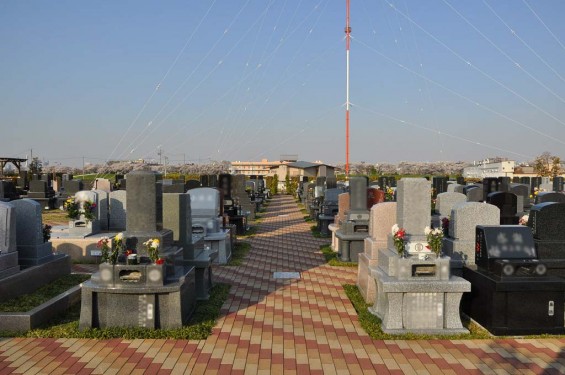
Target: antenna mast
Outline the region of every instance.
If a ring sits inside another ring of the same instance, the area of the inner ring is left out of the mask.
[[[346,175],[349,176],[349,138],[350,118],[349,83],[349,65],[350,43],[350,35],[351,31],[350,22],[350,0],[346,0],[346,25],[345,29],[346,39],[346,162],[345,167]]]

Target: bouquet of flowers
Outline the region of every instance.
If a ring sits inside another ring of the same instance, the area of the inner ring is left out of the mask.
[[[529,215],[525,214],[527,215],[523,215],[519,220],[519,224],[522,225],[526,226],[528,223],[529,219]]]
[[[448,235],[449,229],[450,217],[448,216],[444,217],[443,217],[441,221],[441,225],[444,235],[444,236]]]
[[[111,258],[110,251],[110,244],[109,246],[110,241],[109,237],[105,236],[101,238],[100,238],[97,243],[97,248],[101,249],[101,253],[102,261],[105,262],[110,262],[110,256]]]
[[[84,215],[86,222],[87,222],[91,221],[95,219],[95,213],[96,203],[89,201],[84,201],[83,204],[82,210],[82,214]]]
[[[406,232],[404,228],[399,228],[398,224],[394,224],[392,228],[392,233],[393,237],[394,245],[398,253],[401,258],[405,253],[405,246]]]
[[[67,213],[67,217],[71,220],[77,220],[80,216],[79,204],[76,202],[74,196],[68,198],[67,199],[64,203],[63,207],[64,209]]]
[[[442,240],[444,236],[443,230],[441,228],[437,228],[433,229],[429,227],[426,227],[424,232],[425,232],[427,238],[428,246],[426,246],[438,256],[440,255],[442,247]]]
[[[145,248],[146,247],[148,254],[149,257],[152,262],[155,263],[159,260],[159,249],[160,243],[159,239],[150,239],[144,243]]]

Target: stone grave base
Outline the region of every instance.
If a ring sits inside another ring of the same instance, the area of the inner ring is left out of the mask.
[[[72,236],[68,235],[68,231],[60,230],[61,227],[54,227],[52,234],[51,243],[53,248],[53,252],[69,255],[73,261],[87,263],[100,263],[100,249],[96,247],[98,240],[104,236],[110,237],[108,238],[113,239],[118,232],[99,233],[88,237],[78,236]]]
[[[20,267],[18,263],[18,251],[13,251],[8,253],[0,254],[0,280],[4,278],[12,275],[20,271]]]
[[[368,232],[360,232],[348,234],[344,233],[340,230],[336,230],[335,234],[337,238],[339,250],[338,253],[341,261],[346,262],[358,262],[358,258],[359,254],[364,252],[364,239],[368,237]]]
[[[69,230],[68,232],[70,236],[86,237],[100,232],[100,221],[96,220],[86,222],[82,220],[76,220],[74,221],[69,221]]]
[[[318,228],[322,236],[330,236],[330,231],[329,227],[334,220],[334,216],[320,214],[319,216],[318,214]]]
[[[20,312],[0,313],[0,331],[22,332],[37,328],[65,312],[72,306],[80,301],[81,291],[80,284],[64,292],[35,308],[26,312]]]
[[[38,245],[21,245],[17,247],[18,257],[18,261],[21,267],[24,268],[40,265],[45,263],[53,259],[53,254],[52,245],[50,242],[46,242]]]
[[[377,284],[377,299],[370,311],[381,319],[383,332],[390,334],[420,333],[425,334],[448,334],[469,333],[462,325],[459,309],[462,293],[470,291],[471,287],[469,282],[453,275],[448,281],[434,280],[412,280],[400,281],[395,277],[388,276],[380,269],[372,268],[371,275]]]
[[[40,265],[29,267],[23,270],[5,278],[0,283],[0,300],[4,300],[20,296],[20,295],[32,293],[40,287],[53,281],[61,277],[71,273],[71,258],[65,255],[61,254],[52,256],[52,259]]]
[[[451,258],[451,264],[450,266],[454,273],[460,275],[462,274],[462,268],[466,265],[475,265],[475,241],[467,241],[450,238],[444,238],[442,244],[443,253]]]
[[[215,252],[219,253],[214,263],[221,264],[226,264],[230,261],[231,257],[232,247],[231,249],[230,230],[228,229],[223,229],[217,233],[211,233],[207,234],[204,238],[204,248],[208,251]]]
[[[335,252],[339,252],[339,247],[338,242],[339,242],[335,234],[336,232],[339,228],[339,226],[335,224],[329,224],[328,227],[328,229],[331,233],[332,240],[331,245],[331,249]]]
[[[463,267],[463,277],[471,282],[472,286],[471,293],[467,293],[463,298],[462,305],[463,312],[477,322],[494,335],[527,335],[550,334],[565,334],[564,319],[564,300],[565,280],[561,278],[548,276],[542,277],[508,277],[503,280],[499,277],[482,271],[474,267]]]
[[[170,329],[179,328],[188,323],[190,317],[194,310],[196,301],[195,282],[195,271],[193,267],[186,267],[177,281],[168,283],[163,286],[141,286],[137,288],[110,288],[94,284],[91,280],[82,284],[81,312],[80,316],[79,329],[117,327],[142,327],[154,329]]]
[[[387,247],[386,241],[377,241],[370,237],[364,238],[364,253],[358,255],[358,266],[357,285],[366,303],[369,303],[375,301],[376,295],[376,285],[373,280],[369,275],[370,273],[369,268],[377,266],[379,249]]]

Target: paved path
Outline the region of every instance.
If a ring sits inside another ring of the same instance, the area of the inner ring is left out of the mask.
[[[357,269],[332,267],[324,264],[318,247],[327,241],[313,238],[303,217],[291,198],[277,195],[272,201],[256,236],[250,240],[252,249],[242,267],[219,267],[214,271],[218,279],[233,284],[228,300],[223,307],[223,314],[212,334],[207,340],[197,341],[154,340],[0,339],[0,374],[16,373],[89,374],[137,373],[244,374],[331,374],[335,373],[374,374],[402,373],[411,374],[565,374],[565,339],[531,339],[406,341],[402,340],[372,341],[359,325],[356,314],[341,286],[345,283],[355,283]],[[273,272],[300,272],[300,279],[273,279]]]

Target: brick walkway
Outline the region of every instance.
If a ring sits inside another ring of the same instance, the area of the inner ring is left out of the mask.
[[[218,267],[215,271],[216,279],[233,284],[229,298],[223,307],[223,313],[212,335],[205,341],[149,340],[15,339],[0,339],[0,374],[17,373],[33,374],[38,373],[95,373],[114,374],[158,373],[223,374],[233,373],[266,374],[272,373],[327,374],[338,373],[371,374],[405,373],[410,374],[491,374],[565,374],[565,339],[531,339],[406,341],[402,340],[372,341],[360,327],[354,310],[341,287],[345,283],[355,283],[357,269],[331,267],[324,264],[318,247],[328,240],[314,239],[292,199],[285,196],[276,196],[270,204],[256,236],[250,240],[252,249],[242,267]],[[300,272],[300,279],[273,279],[273,272]]]

